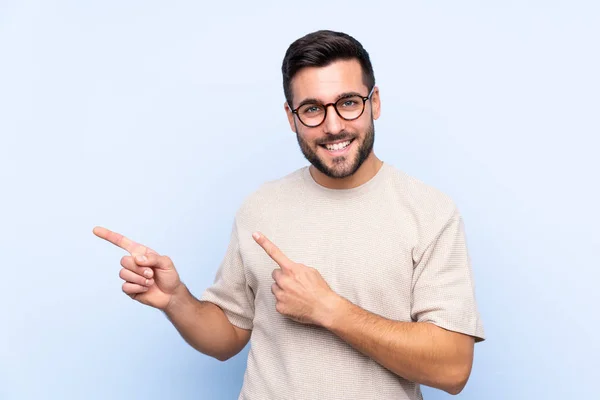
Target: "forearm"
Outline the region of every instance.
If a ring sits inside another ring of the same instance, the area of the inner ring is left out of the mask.
[[[371,313],[353,304],[345,299],[341,298],[330,320],[324,324],[325,327],[359,351],[373,359],[380,364],[405,379],[440,389],[452,394],[458,394],[465,385],[471,370],[472,352],[469,342],[472,338],[444,330],[430,323],[404,322],[393,321]]]
[[[169,305],[164,311],[166,315],[187,343],[202,353],[223,361],[238,353],[244,345],[221,308],[212,303],[197,300],[182,283]]]

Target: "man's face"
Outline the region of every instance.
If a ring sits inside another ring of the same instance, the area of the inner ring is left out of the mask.
[[[307,127],[286,107],[291,129],[296,133],[300,149],[307,160],[318,170],[327,176],[333,178],[343,178],[353,175],[372,152],[374,141],[374,125],[373,120],[379,117],[380,108],[378,88],[375,88],[371,100],[367,100],[363,114],[357,119],[350,121],[345,120],[338,115],[332,106],[328,107],[325,120],[322,124],[316,127]],[[294,77],[291,83],[293,98],[292,108],[296,108],[308,99],[314,99],[322,104],[333,103],[343,96],[352,93],[366,97],[370,88],[365,87],[360,63],[356,60],[346,60],[335,62],[325,67],[309,67],[301,69]],[[332,144],[336,144],[334,149],[327,146]],[[346,147],[340,148],[349,142]]]

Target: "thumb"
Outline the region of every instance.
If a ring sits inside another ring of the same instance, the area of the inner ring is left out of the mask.
[[[165,270],[169,270],[174,269],[173,263],[169,257],[165,256],[161,256],[157,254],[147,253],[144,255],[138,254],[134,256],[135,263],[140,266],[160,269]]]

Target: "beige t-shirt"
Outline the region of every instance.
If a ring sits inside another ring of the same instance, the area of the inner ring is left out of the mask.
[[[359,187],[343,190],[325,188],[314,181],[307,165],[277,180],[266,183],[245,199],[235,216],[230,243],[213,285],[204,292],[201,299],[212,302],[222,308],[233,325],[252,330],[246,371],[239,399],[254,400],[300,399],[305,400],[345,400],[422,399],[420,386],[396,375],[353,348],[326,329],[295,322],[276,312],[271,286],[273,282],[271,273],[278,266],[252,238],[253,231],[261,231],[292,260],[316,268],[334,291],[365,310],[393,320],[430,322],[446,329],[474,336],[478,342],[484,339],[484,332],[476,304],[473,279],[466,241],[463,221],[453,201],[442,192],[385,163],[372,179]]]

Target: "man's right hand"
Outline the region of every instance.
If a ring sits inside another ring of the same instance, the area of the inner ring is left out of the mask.
[[[169,257],[159,255],[156,251],[135,242],[117,233],[102,227],[95,227],[92,232],[97,236],[129,252],[129,256],[122,257],[121,262],[120,278],[124,280],[122,287],[124,293],[143,304],[163,310],[167,308],[177,290],[183,286],[173,263]]]
[[[122,268],[119,275],[125,282],[122,287],[123,291],[132,298],[142,303],[165,311],[169,319],[187,342],[196,349],[203,353],[223,361],[239,353],[249,341],[251,333],[251,329],[243,329],[233,325],[220,307],[208,301],[201,302],[194,298],[181,281],[170,257],[159,255],[156,251],[135,242],[119,234],[102,227],[95,227],[92,232],[97,236],[129,252],[130,256],[124,256],[121,260]],[[147,261],[138,261],[135,256],[145,256]]]

